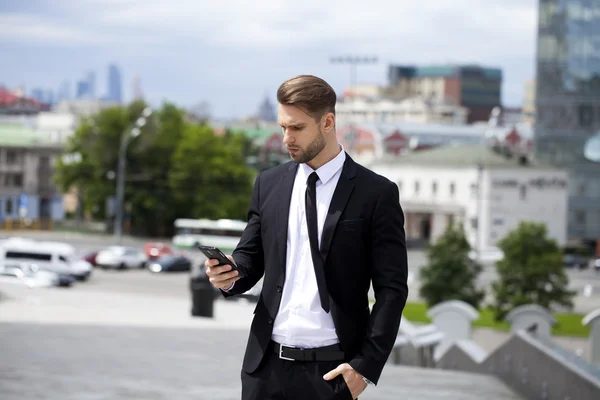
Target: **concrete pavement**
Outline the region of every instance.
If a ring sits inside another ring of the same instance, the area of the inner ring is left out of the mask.
[[[0,359],[0,391],[3,400],[55,399],[66,400],[118,399],[171,400],[188,399],[231,400],[240,398],[240,367],[246,340],[247,331],[240,329],[220,329],[214,330],[175,328],[154,328],[130,326],[110,326],[60,325],[0,323],[0,347],[3,355]],[[491,400],[519,399],[498,380],[489,376],[387,365],[377,388],[369,388],[360,398],[368,400],[415,399],[423,400],[438,399],[474,400],[484,398]]]
[[[104,399],[118,400],[155,399],[240,399],[240,368],[255,304],[245,301],[215,301],[215,318],[194,318],[189,315],[190,305],[186,274],[156,275],[137,270],[133,271],[96,271],[89,282],[79,283],[72,288],[31,289],[9,284],[0,284],[0,292],[4,294],[0,304],[0,399],[5,400],[47,399],[52,400],[81,400]],[[360,399],[456,399],[475,400],[485,396],[490,400],[518,398],[496,378],[456,372],[387,365],[378,387],[369,389]]]

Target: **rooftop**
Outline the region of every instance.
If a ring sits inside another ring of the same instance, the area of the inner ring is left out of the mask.
[[[487,146],[464,144],[466,145],[446,146],[441,146],[436,148],[409,153],[405,155],[396,157],[390,156],[383,157],[378,160],[373,162],[370,166],[410,165],[441,166],[464,167],[475,167],[480,163],[486,168],[514,168],[519,167],[524,168],[547,169],[552,167],[529,162],[525,167],[519,163],[519,157],[515,155],[509,157],[502,154]]]

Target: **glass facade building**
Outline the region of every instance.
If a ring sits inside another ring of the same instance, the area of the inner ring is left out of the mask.
[[[536,117],[534,143],[534,156],[542,162],[565,168],[569,171],[569,209],[568,238],[595,239],[600,238],[600,163],[594,163],[584,157],[584,150],[587,140],[600,131],[600,0],[539,0],[539,10],[536,79]]]

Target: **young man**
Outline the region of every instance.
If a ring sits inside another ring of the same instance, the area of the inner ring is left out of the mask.
[[[229,266],[217,266],[217,260],[206,260],[207,273],[213,285],[229,296],[243,293],[253,287],[264,274],[262,293],[257,304],[242,369],[242,399],[355,399],[371,383],[376,384],[394,344],[407,296],[407,255],[405,243],[404,218],[395,184],[354,162],[338,143],[335,128],[336,94],[329,84],[315,76],[301,75],[284,82],[278,90],[278,120],[283,132],[283,139],[292,161],[260,173],[256,180],[248,214],[248,224],[236,249],[230,258],[242,273],[243,279]],[[376,299],[373,309],[369,309],[368,291],[372,282]]]

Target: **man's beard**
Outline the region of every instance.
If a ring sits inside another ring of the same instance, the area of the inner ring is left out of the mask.
[[[295,153],[289,153],[292,160],[297,163],[305,163],[309,162],[315,158],[326,146],[326,142],[323,133],[319,128],[319,133],[315,139],[309,144],[305,150],[298,148],[298,151]]]

